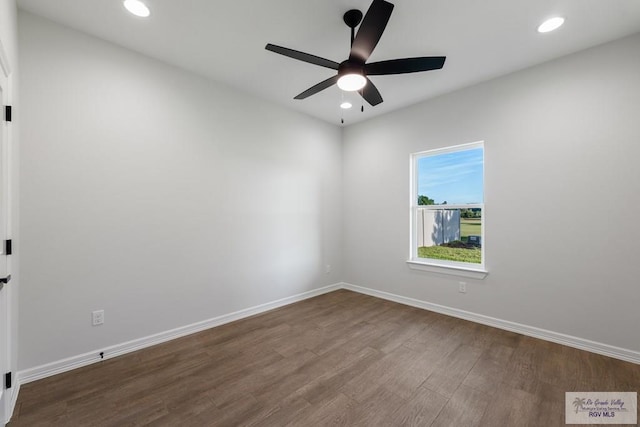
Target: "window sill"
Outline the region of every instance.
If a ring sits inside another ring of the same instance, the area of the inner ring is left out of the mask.
[[[459,266],[439,264],[429,262],[413,260],[408,260],[407,263],[410,269],[424,271],[457,276],[475,279],[483,279],[490,273],[482,268],[475,268]]]

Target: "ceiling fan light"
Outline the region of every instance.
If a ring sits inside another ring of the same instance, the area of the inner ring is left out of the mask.
[[[150,15],[150,11],[148,7],[143,3],[139,0],[124,0],[123,4],[128,11],[134,15],[140,17],[147,17]]]
[[[343,109],[348,109],[352,108],[352,104],[350,102],[346,101],[340,104],[340,107]]]
[[[340,89],[346,91],[356,91],[362,89],[366,84],[366,78],[361,74],[352,73],[343,75],[338,79],[337,84]]]
[[[541,33],[545,33],[553,31],[562,26],[565,20],[563,17],[554,17],[545,21],[539,26],[537,30]]]

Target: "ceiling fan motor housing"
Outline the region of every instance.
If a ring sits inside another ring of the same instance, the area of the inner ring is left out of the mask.
[[[352,74],[357,74],[365,76],[365,69],[364,65],[350,60],[346,60],[339,64],[338,72],[338,76],[341,77],[345,75]]]

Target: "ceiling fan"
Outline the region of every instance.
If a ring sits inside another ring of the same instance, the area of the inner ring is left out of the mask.
[[[294,99],[304,99],[336,84],[344,91],[357,91],[372,107],[383,102],[383,98],[378,90],[368,77],[372,75],[386,75],[410,73],[440,69],[443,67],[446,57],[442,56],[434,57],[420,57],[396,59],[370,63],[366,63],[381,37],[390,18],[394,5],[384,0],[374,0],[363,18],[362,12],[356,9],[349,10],[344,15],[343,20],[351,30],[351,48],[349,58],[340,63],[310,54],[271,44],[266,44],[265,49],[294,59],[336,70],[337,74],[313,86],[297,95]],[[356,36],[355,28],[362,22]]]

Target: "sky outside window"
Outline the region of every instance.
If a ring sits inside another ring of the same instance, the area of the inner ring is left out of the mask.
[[[445,201],[449,204],[474,204],[483,203],[483,147],[423,157],[418,159],[417,163],[418,173],[418,195],[424,195],[434,200],[436,204],[441,204]]]

